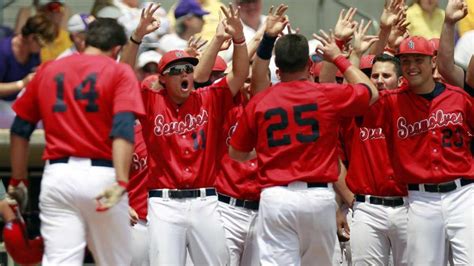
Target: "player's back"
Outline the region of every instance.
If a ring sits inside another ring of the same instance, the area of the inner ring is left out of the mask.
[[[138,83],[130,67],[117,63],[113,59],[103,55],[83,55],[73,55],[47,64],[38,71],[36,79],[31,82],[38,106],[39,118],[43,120],[46,136],[46,147],[44,159],[52,159],[70,156],[107,159],[111,159],[111,145],[112,141],[109,136],[111,131],[113,116],[119,109],[123,109],[124,97],[139,97]],[[137,91],[134,95],[131,91]]]
[[[362,85],[317,84],[307,81],[293,81],[280,83],[268,89],[260,95],[256,96],[250,103],[254,108],[258,139],[255,147],[257,152],[259,168],[259,176],[261,180],[274,179],[270,182],[264,181],[266,186],[284,184],[294,181],[317,182],[334,182],[337,178],[337,162],[336,143],[340,117],[344,116],[361,114],[368,107],[369,95],[366,87]]]

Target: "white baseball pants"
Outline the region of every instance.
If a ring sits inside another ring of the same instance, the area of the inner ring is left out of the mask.
[[[137,224],[132,227],[132,259],[131,266],[146,266],[150,265],[149,262],[149,240],[147,223],[143,220],[139,220]]]
[[[149,198],[148,205],[148,214],[150,245],[150,265],[171,265],[176,266],[185,265],[186,261],[186,251],[188,250],[194,265],[219,266],[229,264],[229,258],[222,221],[217,209],[218,204],[217,200],[217,196],[210,196],[194,198],[180,199],[172,199],[165,196],[163,197],[155,197]]]
[[[129,265],[131,261],[131,228],[129,223],[128,204],[128,198],[126,193],[117,205],[104,212],[97,212],[94,198],[107,188],[115,183],[115,170],[111,167],[103,167],[91,166],[91,160],[87,159],[71,157],[67,163],[46,164],[41,184],[40,203],[41,234],[44,240],[45,248],[42,265],[83,265],[84,253],[87,244],[93,255],[97,265]]]
[[[409,200],[408,223],[408,261],[409,265],[429,265],[433,266],[440,265],[446,265],[448,250],[451,250],[453,263],[455,265],[474,265],[474,184],[469,184],[447,193],[439,193],[416,191],[409,190],[408,198]]]
[[[233,206],[227,203],[219,202],[219,211],[222,217],[224,227],[226,235],[227,244],[230,256],[230,266],[236,266],[243,265],[248,266],[259,265],[258,258],[258,248],[256,236],[256,230],[255,225],[257,217],[257,211],[252,210],[240,207]]]
[[[263,190],[261,194],[260,205],[257,222],[257,236],[261,265],[332,265],[337,231],[336,220],[336,207],[335,194],[331,184],[329,188],[307,188],[305,182],[294,182],[285,187],[270,187]]]
[[[397,207],[390,207],[363,202],[355,202],[352,223],[350,228],[351,230],[350,244],[352,249],[352,259],[353,265],[389,265],[390,251],[392,251],[393,257],[393,265],[407,265],[407,236],[408,208],[407,204]]]

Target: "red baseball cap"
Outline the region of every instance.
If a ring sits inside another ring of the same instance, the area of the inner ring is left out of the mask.
[[[423,37],[419,36],[415,36],[404,39],[400,45],[398,54],[396,55],[411,54],[418,54],[430,56],[433,56],[433,49],[432,45],[428,40]]]
[[[4,244],[7,251],[16,263],[23,264],[36,264],[41,262],[43,254],[44,248],[43,239],[39,236],[33,239],[28,239],[26,235],[26,231],[25,227],[26,225],[18,220],[14,220],[6,223],[3,230],[3,234]]]
[[[227,68],[227,65],[225,61],[222,57],[218,55],[216,58],[214,65],[212,69],[212,71],[220,72],[224,72]]]
[[[359,67],[361,70],[366,69],[371,69],[373,65],[373,60],[374,62],[375,55],[363,55],[360,60],[360,65]]]
[[[161,73],[171,64],[176,62],[181,61],[187,62],[195,66],[198,64],[199,60],[196,58],[189,55],[189,54],[182,50],[173,50],[164,54],[158,64],[158,72]]]

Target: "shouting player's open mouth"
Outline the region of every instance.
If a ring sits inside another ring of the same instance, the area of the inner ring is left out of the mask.
[[[189,82],[187,80],[183,80],[181,83],[181,90],[184,92],[188,92],[190,90],[189,86]]]

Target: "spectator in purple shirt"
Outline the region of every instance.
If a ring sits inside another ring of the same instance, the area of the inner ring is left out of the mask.
[[[57,26],[46,17],[41,15],[36,15],[29,18],[22,29],[21,34],[11,37],[5,38],[0,41],[0,99],[8,101],[14,100],[18,92],[27,85],[28,82],[32,79],[34,70],[40,63],[40,59],[39,54],[41,47],[53,41],[57,34]]]

